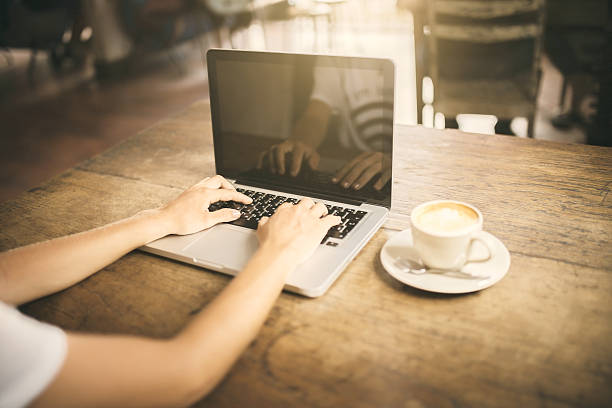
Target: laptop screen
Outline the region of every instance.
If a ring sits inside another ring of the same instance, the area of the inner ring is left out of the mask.
[[[344,202],[364,202],[391,207],[391,190],[394,90],[394,69],[391,61],[383,59],[223,50],[209,50],[207,58],[216,167],[217,173],[242,183]]]

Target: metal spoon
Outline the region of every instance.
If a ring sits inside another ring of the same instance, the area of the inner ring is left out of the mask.
[[[395,264],[404,272],[416,275],[431,274],[437,274],[464,279],[479,280],[483,280],[490,279],[490,276],[482,275],[476,275],[459,270],[446,270],[429,268],[417,261],[405,258],[395,258]]]

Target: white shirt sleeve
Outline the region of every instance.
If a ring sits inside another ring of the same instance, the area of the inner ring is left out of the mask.
[[[0,407],[4,408],[21,407],[25,406],[34,400],[50,383],[62,367],[67,351],[67,341],[65,333],[59,328],[36,320],[22,314],[16,309],[0,302]]]

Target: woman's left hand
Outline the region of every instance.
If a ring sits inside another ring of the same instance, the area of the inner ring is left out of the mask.
[[[223,176],[217,175],[203,180],[184,191],[181,195],[161,208],[160,212],[167,223],[170,234],[184,235],[194,233],[211,227],[219,223],[232,221],[240,217],[240,210],[226,208],[211,212],[208,209],[209,205],[218,201],[235,201],[247,204],[252,202],[251,198],[236,191],[234,187]]]

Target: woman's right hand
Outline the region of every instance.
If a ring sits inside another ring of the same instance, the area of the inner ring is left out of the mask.
[[[327,215],[327,208],[321,203],[315,204],[310,198],[305,198],[295,205],[285,203],[278,207],[274,215],[270,218],[264,217],[260,220],[257,234],[261,247],[277,253],[283,253],[300,263],[306,260],[316,249],[330,228],[342,222],[339,216]]]
[[[356,157],[341,168],[332,179],[332,183],[337,184],[346,189],[351,188],[358,191],[371,181],[375,176],[380,175],[377,180],[373,185],[374,190],[380,191],[391,179],[392,171],[391,160],[389,154],[378,152],[364,152]]]

